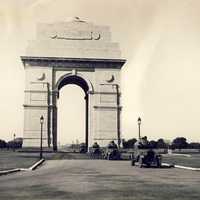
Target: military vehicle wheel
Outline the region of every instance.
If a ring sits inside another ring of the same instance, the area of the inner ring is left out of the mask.
[[[140,155],[139,160],[139,167],[142,168],[143,166],[143,159]]]
[[[161,158],[157,157],[156,158],[156,163],[158,168],[162,167],[161,166]]]
[[[135,166],[135,160],[133,160],[135,159],[131,160],[131,166]]]

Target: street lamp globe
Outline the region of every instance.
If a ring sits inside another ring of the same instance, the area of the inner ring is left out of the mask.
[[[140,140],[141,139],[140,128],[141,122],[141,118],[139,116],[138,121],[138,139]]]
[[[44,120],[43,114],[40,118],[40,123],[43,124]]]
[[[139,116],[138,121],[139,126],[141,123],[141,118]]]

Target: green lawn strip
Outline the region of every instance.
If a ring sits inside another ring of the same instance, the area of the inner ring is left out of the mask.
[[[8,151],[0,151],[0,171],[7,170],[18,168],[28,168],[38,161],[39,159],[38,154],[37,156],[32,154],[16,152]]]
[[[14,151],[16,152],[10,151],[1,151],[0,149],[0,170],[8,170],[18,168],[28,168],[30,167],[38,161],[40,160],[40,153],[38,152],[20,152]],[[62,159],[63,155],[64,154],[56,153],[49,153],[43,152],[43,158],[46,160],[57,160]],[[66,157],[65,155],[64,157]]]
[[[179,165],[181,165],[187,167],[200,168],[200,155],[191,155],[191,157],[182,156],[176,155],[178,156],[171,155],[167,155],[163,157],[163,162],[170,164]]]

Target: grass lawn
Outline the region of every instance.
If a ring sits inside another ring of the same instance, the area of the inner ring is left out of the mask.
[[[33,165],[33,164],[39,160],[39,152],[16,152],[18,151],[13,152],[12,150],[8,151],[4,150],[0,150],[0,170],[7,170],[17,168],[27,168]],[[86,154],[68,153],[55,153],[51,152],[49,153],[43,152],[43,157],[47,160],[52,160],[79,159],[89,159],[89,158]]]
[[[182,165],[187,167],[191,167],[200,168],[200,154],[191,154],[187,156],[181,155],[175,155],[171,154],[173,155],[168,154],[170,155],[166,154],[168,155],[163,155],[163,162],[170,163],[168,164]]]
[[[38,154],[35,154],[23,153],[15,151],[16,152],[10,151],[0,150],[0,170],[7,170],[17,168],[27,168],[34,164],[35,162],[39,160],[38,157],[39,157]]]

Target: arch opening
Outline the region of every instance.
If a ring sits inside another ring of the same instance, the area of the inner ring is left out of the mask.
[[[60,96],[57,102],[58,114],[58,149],[63,150],[61,149],[67,150],[69,146],[78,148],[76,147],[81,143],[85,143],[85,99],[84,101],[85,94],[83,90],[78,86],[74,84],[70,84],[65,86],[60,90]],[[70,145],[73,144],[75,145]]]
[[[85,108],[80,110],[85,110],[82,112],[85,112],[85,116],[82,115],[84,113],[76,113],[79,114],[82,116],[82,120],[86,121],[85,122],[85,125],[81,126],[86,130],[81,131],[82,133],[85,132],[84,136],[85,134],[84,140],[81,136],[80,142],[84,141],[86,148],[88,148],[88,122],[89,122],[88,118],[88,114],[89,102],[88,95],[89,87],[87,82],[81,77],[74,75],[70,75],[72,76],[67,76],[58,81],[57,88],[58,93],[57,94],[57,98],[60,98],[60,93],[65,90],[65,88],[68,88],[68,87],[64,87],[67,86],[67,85],[72,87],[70,87],[72,89],[72,88],[77,86],[79,87],[75,89],[78,89],[79,90],[78,93],[79,93],[78,98],[82,98],[80,97],[83,96],[85,101],[83,104],[85,104]],[[70,117],[70,113],[68,113],[65,111],[66,118],[69,117]],[[60,112],[58,109],[57,120],[61,120],[60,119],[58,114],[60,114]],[[70,133],[70,129],[69,131],[64,134],[74,134],[73,133],[73,129],[71,133]],[[71,140],[75,143],[77,143],[77,141],[74,137],[74,140]],[[80,91],[81,92],[79,89],[82,89],[83,93],[81,95]],[[60,129],[58,129],[59,130],[58,134],[60,139]],[[59,106],[58,105],[59,110],[63,108]],[[78,92],[76,91],[74,90],[76,94]],[[79,103],[81,103],[81,99],[80,99]],[[59,140],[57,145],[59,146]],[[75,103],[73,102],[67,102],[70,103]],[[76,123],[73,124],[76,126]],[[62,97],[63,99],[63,95],[61,95]],[[74,96],[73,93],[72,96]],[[74,106],[73,104],[72,108]],[[79,123],[78,123],[79,125],[81,124]],[[79,136],[81,135],[79,134],[78,134]],[[70,95],[69,92],[68,94]],[[70,91],[72,92],[72,90]],[[80,104],[78,105],[80,106]]]
[[[58,91],[64,86],[69,84],[73,84],[77,85],[81,87],[85,93],[86,95],[89,90],[89,87],[86,81],[81,77],[75,75],[71,75],[71,76],[64,77],[61,81],[57,82],[59,83],[57,87],[58,87]]]

